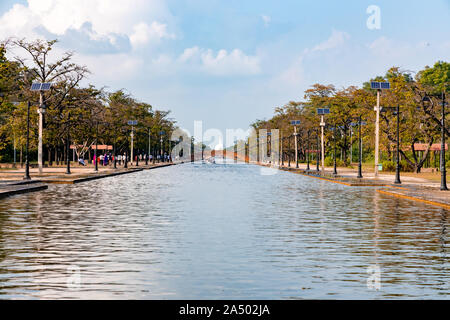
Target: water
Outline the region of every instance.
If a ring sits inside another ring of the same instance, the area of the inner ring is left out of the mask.
[[[13,197],[0,201],[0,299],[48,299],[55,298],[116,299],[352,299],[411,298],[447,299],[450,292],[448,249],[449,212],[443,209],[381,195],[372,188],[348,187],[281,171],[274,175],[261,175],[261,167],[242,164],[187,164],[67,186],[52,186],[46,191]]]

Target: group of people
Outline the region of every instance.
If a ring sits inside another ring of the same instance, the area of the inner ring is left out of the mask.
[[[98,165],[99,164],[105,166],[109,165],[110,161],[112,163],[114,160],[114,156],[110,154],[103,154],[96,157],[96,155],[94,155],[92,162],[94,165],[97,160]]]
[[[95,166],[95,160],[100,165],[107,166],[113,163],[115,159],[113,154],[108,153],[97,156],[94,155],[92,162]],[[152,162],[154,157],[151,153],[150,155],[144,154],[140,154],[135,156],[134,157],[133,161],[147,161]],[[165,153],[164,155],[157,155],[155,159],[159,162],[163,161],[164,162],[172,162],[172,159],[170,155]],[[126,161],[130,162],[130,157],[125,154],[122,155],[118,154],[117,157],[117,162],[120,166]],[[83,159],[83,163],[79,162],[83,165],[85,165]]]

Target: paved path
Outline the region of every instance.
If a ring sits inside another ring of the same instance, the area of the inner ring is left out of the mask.
[[[286,165],[279,169],[286,170],[309,176],[313,178],[317,178],[349,186],[367,186],[380,187],[376,190],[383,194],[421,202],[450,209],[450,191],[440,191],[440,183],[417,177],[401,176],[402,184],[394,184],[395,179],[395,175],[391,174],[380,174],[376,180],[373,173],[363,172],[364,179],[358,179],[356,169],[338,168],[338,176],[333,176],[333,168],[325,168],[325,174],[316,171],[316,166],[310,166],[311,171],[306,172],[306,165],[300,164],[298,169],[295,168],[295,164],[291,164],[291,168]]]
[[[37,169],[30,170],[30,174],[33,179],[29,181],[23,180],[24,170],[0,170],[0,199],[8,196],[30,192],[43,190],[48,188],[47,184],[74,184],[103,178],[159,168],[165,167],[173,165],[172,163],[161,163],[145,165],[135,166],[130,166],[127,169],[123,168],[114,169],[111,167],[100,167],[97,173],[93,167],[75,167],[71,170],[72,174],[68,175],[65,174],[66,169],[62,167],[47,168],[42,175],[39,175]]]
[[[44,184],[39,181],[25,181],[19,180],[21,181],[0,181],[0,199],[10,196],[20,194],[44,190],[48,188],[48,185]]]

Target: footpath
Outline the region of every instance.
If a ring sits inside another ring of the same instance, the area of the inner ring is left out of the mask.
[[[30,169],[30,175],[33,180],[23,180],[24,173],[24,169],[14,169],[0,170],[0,199],[10,196],[20,194],[44,190],[48,188],[48,184],[75,184],[104,178],[138,172],[145,170],[150,170],[175,165],[172,163],[158,163],[145,165],[145,162],[142,165],[136,166],[129,164],[129,168],[118,167],[116,170],[110,166],[99,166],[97,173],[92,166],[83,167],[75,166],[71,168],[71,174],[65,174],[67,168],[63,167],[56,167],[44,168],[44,173],[40,176],[37,169]]]
[[[363,172],[363,179],[357,178],[357,169],[338,168],[338,175],[333,175],[333,168],[326,167],[324,173],[316,171],[316,166],[310,165],[310,170],[308,171],[305,164],[300,164],[298,170],[292,162],[290,167],[286,164],[278,169],[288,171],[310,177],[348,186],[377,187],[377,192],[391,196],[420,202],[444,208],[450,210],[450,191],[441,191],[439,182],[434,181],[416,176],[401,176],[402,184],[394,184],[395,178],[395,174],[384,173],[380,173],[376,179],[373,173]],[[265,166],[271,166],[266,164],[259,164]]]

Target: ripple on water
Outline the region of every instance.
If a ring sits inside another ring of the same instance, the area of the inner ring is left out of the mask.
[[[225,165],[187,164],[178,166],[113,177],[77,185],[52,186],[46,191],[13,197],[0,201],[0,297],[5,298],[178,298],[189,299],[210,298],[291,299],[314,298],[431,298],[440,299],[448,297],[449,287],[447,248],[448,211],[382,195],[369,188],[352,188],[281,171],[273,175],[262,175],[259,167],[239,164]],[[381,291],[367,289],[368,270],[369,266],[379,266],[381,273]],[[73,287],[71,281],[79,270],[81,284]]]

